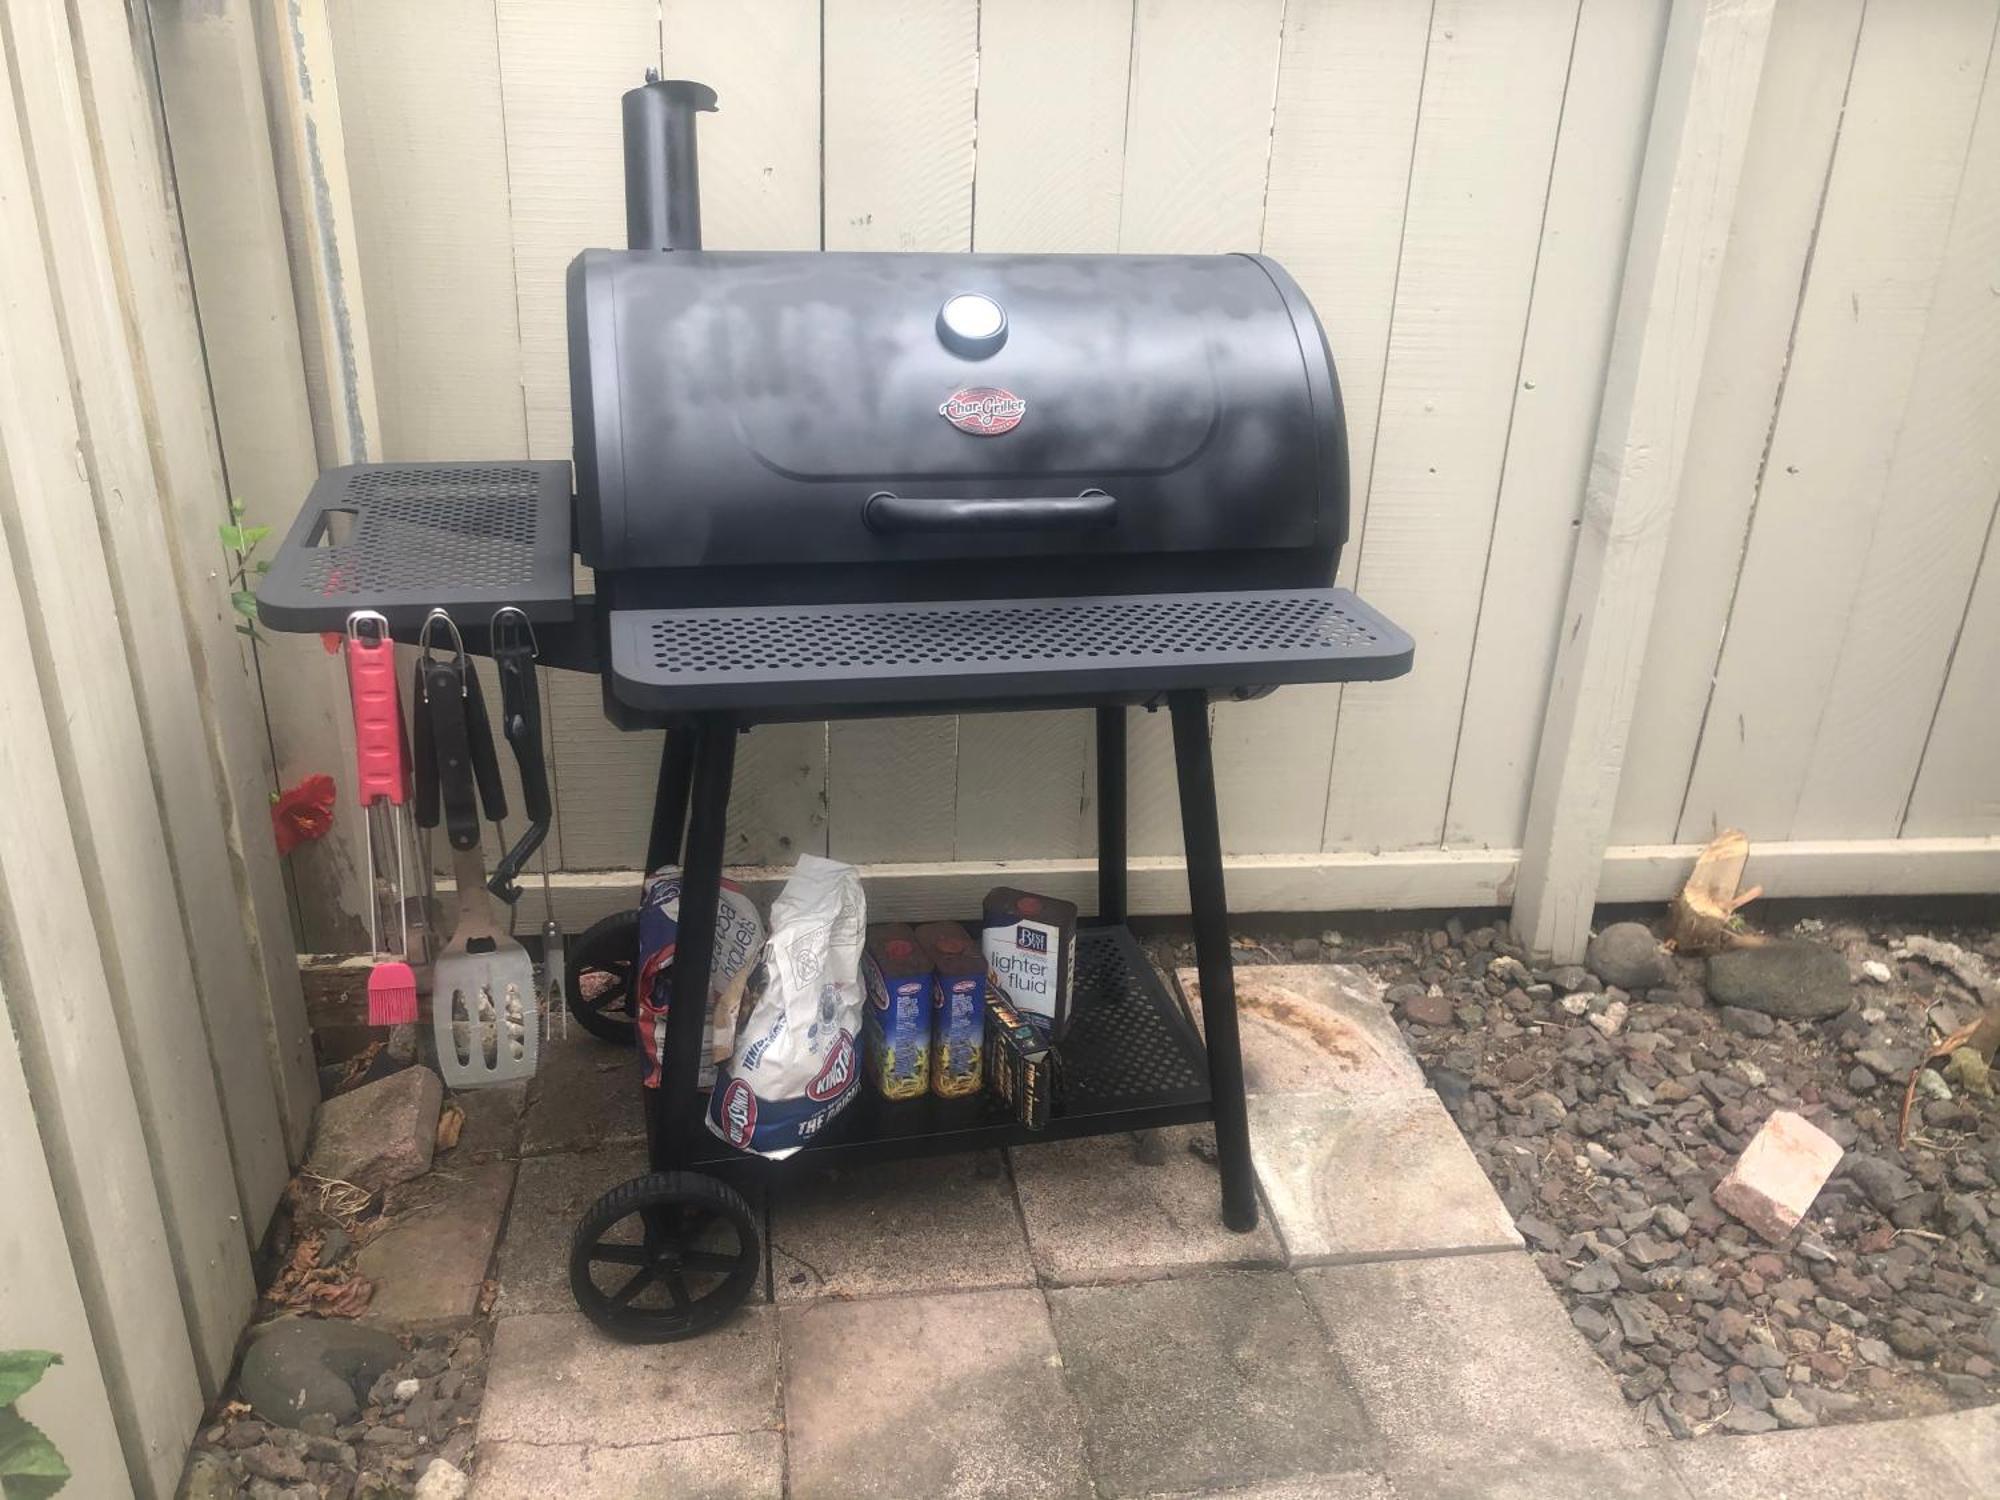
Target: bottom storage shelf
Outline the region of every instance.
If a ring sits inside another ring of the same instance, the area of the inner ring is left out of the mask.
[[[898,1102],[885,1100],[864,1082],[855,1099],[824,1135],[788,1161],[853,1162],[922,1156],[1160,1127],[1213,1118],[1206,1058],[1197,1030],[1126,927],[1095,924],[1079,928],[1071,1024],[1058,1048],[1057,1086],[1047,1127],[1033,1132],[1017,1124],[998,1102],[983,1094],[960,1100],[927,1098]],[[703,1127],[698,1127],[688,1161],[654,1160],[657,1168],[688,1166],[720,1170],[779,1165],[735,1150]],[[658,1106],[657,1091],[647,1090],[649,1113]]]

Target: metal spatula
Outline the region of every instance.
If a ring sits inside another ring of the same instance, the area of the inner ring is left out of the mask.
[[[478,1088],[530,1077],[538,1065],[539,1027],[533,1024],[537,1002],[533,964],[526,950],[497,923],[486,891],[476,785],[498,786],[497,766],[479,767],[474,756],[492,756],[490,725],[483,734],[469,720],[484,707],[468,693],[469,664],[461,652],[450,658],[431,657],[427,652],[422,666],[425,703],[443,819],[452,848],[459,906],[452,939],[437,957],[433,973],[432,1014],[439,1072],[452,1088]]]

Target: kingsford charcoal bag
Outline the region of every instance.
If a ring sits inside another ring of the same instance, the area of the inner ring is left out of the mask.
[[[790,1156],[824,1130],[854,1098],[860,1075],[856,1049],[864,1002],[860,973],[865,934],[865,902],[858,874],[851,865],[804,854],[772,907],[758,994],[746,1022],[737,1030],[734,1056],[718,1074],[707,1117],[710,1130],[736,1147],[774,1158]]]

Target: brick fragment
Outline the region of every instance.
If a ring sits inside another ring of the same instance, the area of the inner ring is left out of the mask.
[[[1769,1241],[1780,1242],[1795,1228],[1843,1156],[1842,1146],[1795,1112],[1774,1111],[1712,1194],[1713,1202]]]

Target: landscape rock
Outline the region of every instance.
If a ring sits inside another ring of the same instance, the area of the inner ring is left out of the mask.
[[[383,1330],[342,1322],[292,1317],[272,1325],[254,1340],[244,1357],[238,1386],[242,1396],[264,1420],[295,1428],[303,1418],[319,1413],[344,1424],[356,1418],[368,1389],[404,1353],[396,1338]]]
[[[463,1500],[470,1490],[470,1478],[449,1461],[439,1457],[427,1467],[415,1487],[413,1500]]]
[[[1835,951],[1810,942],[1788,941],[1761,947],[1736,949],[1712,955],[1707,962],[1707,990],[1718,1004],[1747,1009],[1788,1020],[1824,1020],[1841,1014],[1852,1004],[1851,983],[1844,958]]]
[[[1796,1227],[1843,1156],[1841,1145],[1801,1116],[1788,1110],[1774,1111],[1712,1194],[1716,1206],[1738,1218],[1769,1241],[1780,1242]]]
[[[1669,960],[1649,928],[1638,922],[1620,922],[1606,927],[1591,940],[1586,957],[1588,970],[1604,983],[1632,992],[1641,991],[1669,983],[1673,976]]]
[[[442,1083],[428,1067],[412,1066],[322,1103],[307,1168],[320,1177],[349,1182],[374,1192],[415,1177],[430,1169],[435,1149],[437,1123],[442,1101]]]

